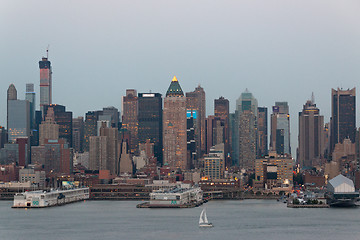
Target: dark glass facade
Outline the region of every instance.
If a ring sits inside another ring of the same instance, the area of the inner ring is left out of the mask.
[[[138,137],[140,143],[145,143],[148,138],[154,144],[154,155],[157,159],[159,163],[162,163],[162,150],[163,146],[162,141],[162,95],[159,93],[138,93]]]
[[[336,143],[342,143],[345,138],[349,138],[353,144],[355,143],[356,129],[356,95],[355,88],[350,90],[332,89],[332,107],[331,130],[331,142],[330,146],[332,151],[334,148]]]

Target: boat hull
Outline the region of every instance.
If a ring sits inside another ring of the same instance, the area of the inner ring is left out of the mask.
[[[209,223],[205,224],[199,224],[199,228],[209,228],[213,227],[212,223]]]

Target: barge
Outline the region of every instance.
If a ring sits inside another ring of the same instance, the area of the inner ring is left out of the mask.
[[[70,203],[84,200],[89,199],[89,187],[82,187],[84,188],[79,188],[63,190],[39,191],[30,191],[26,192],[18,193],[14,196],[14,200],[12,208],[43,208],[47,207],[58,206]]]

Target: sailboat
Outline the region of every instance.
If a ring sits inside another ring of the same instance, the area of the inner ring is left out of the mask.
[[[199,222],[199,227],[213,227],[213,224],[208,222],[207,215],[206,216],[206,211],[207,210],[203,209],[200,215]]]

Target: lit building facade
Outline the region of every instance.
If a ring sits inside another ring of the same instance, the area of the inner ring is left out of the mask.
[[[122,128],[125,129],[130,132],[130,140],[129,147],[131,153],[133,154],[137,153],[138,149],[138,102],[137,91],[134,89],[127,89],[126,92],[126,96],[123,96],[122,101],[122,114],[123,112],[122,119]]]
[[[316,106],[314,102],[309,100],[303,107],[302,112],[299,112],[299,122],[298,153],[298,157],[297,161],[301,164],[302,167],[312,167],[316,165],[318,160],[320,159],[324,152],[324,143],[325,139],[324,132],[324,117],[320,115],[320,110]]]
[[[236,111],[238,115],[239,142],[239,166],[246,169],[253,169],[255,164],[257,144],[257,116],[258,104],[256,98],[247,90],[238,98],[236,105]]]
[[[174,77],[167,91],[166,96],[164,100],[163,119],[163,152],[164,164],[167,164],[169,167],[174,168],[186,169],[189,168],[189,164],[187,160],[187,135],[186,128],[187,130],[186,121],[187,121],[186,114],[186,99],[178,81],[176,77]]]

